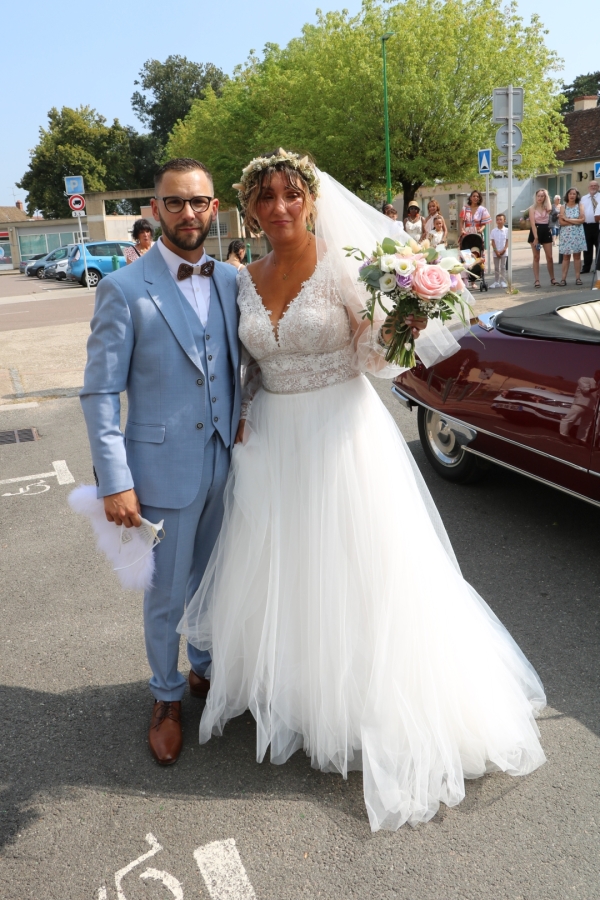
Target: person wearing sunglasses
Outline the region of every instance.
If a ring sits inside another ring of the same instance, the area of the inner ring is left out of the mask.
[[[218,211],[211,174],[203,164],[193,159],[172,159],[160,168],[155,177],[156,196],[151,201],[154,218],[160,220],[162,236],[135,265],[125,267],[102,279],[97,290],[81,400],[88,430],[99,499],[103,499],[106,519],[127,528],[140,526],[140,515],[152,522],[163,522],[165,537],[155,549],[154,585],[145,593],[143,610],[145,641],[151,673],[150,688],[155,700],[148,735],[151,752],[159,765],[175,764],[182,748],[181,703],[187,680],[177,669],[180,637],[176,629],[186,604],[198,588],[221,526],[224,491],[241,405],[235,268],[207,257],[203,246]],[[210,686],[206,676],[210,653],[188,644],[190,694],[205,699]],[[124,435],[120,429],[120,392],[127,391],[128,415]]]

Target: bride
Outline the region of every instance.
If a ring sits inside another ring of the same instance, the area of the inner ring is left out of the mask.
[[[250,708],[257,724],[257,759],[262,761],[270,744],[271,762],[281,764],[302,747],[315,767],[331,773],[362,769],[365,801],[372,831],[430,820],[442,802],[452,807],[464,798],[464,780],[499,770],[516,776],[530,773],[545,761],[534,716],[545,704],[544,690],[534,669],[489,607],[463,578],[437,510],[397,426],[363,373],[389,378],[400,371],[386,364],[382,317],[373,326],[360,317],[366,298],[357,282],[357,262],[346,258],[345,245],[369,250],[396,226],[297,154],[282,151],[251,161],[237,186],[250,229],[265,232],[274,250],[238,274],[239,335],[247,354],[244,404],[226,493],[224,523],[204,578],[178,628],[195,646],[212,651],[211,687],[200,724],[200,743],[221,732],[228,720]],[[422,359],[440,339],[431,326],[416,342]],[[411,322],[415,335],[425,323]]]

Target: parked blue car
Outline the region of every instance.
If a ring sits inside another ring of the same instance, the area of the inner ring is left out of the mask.
[[[84,244],[76,244],[71,247],[66,274],[66,281],[78,282],[86,287],[84,259],[83,255],[84,251],[86,255],[88,274],[88,285],[95,288],[101,279],[113,271],[113,257],[117,258],[120,266],[124,266],[126,262],[124,255],[124,248],[133,246],[133,242],[121,241],[101,241]]]

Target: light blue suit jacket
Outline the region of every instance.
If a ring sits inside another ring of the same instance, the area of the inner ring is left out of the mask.
[[[204,455],[206,422],[212,411],[206,408],[206,390],[201,386],[206,377],[183,304],[188,303],[175,284],[157,245],[139,260],[103,279],[97,288],[94,314],[87,346],[88,356],[81,399],[89,437],[99,498],[134,487],[142,504],[173,509],[183,508],[193,501],[200,486]],[[211,282],[211,303],[219,302],[223,309],[234,381],[230,413],[232,437],[237,431],[241,399],[236,270],[229,265],[216,262]],[[126,439],[120,427],[120,392],[128,391]]]

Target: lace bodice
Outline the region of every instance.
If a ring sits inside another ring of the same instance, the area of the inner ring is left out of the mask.
[[[245,348],[260,368],[263,389],[275,393],[296,393],[315,390],[349,380],[359,374],[349,317],[326,254],[319,262],[312,276],[302,284],[300,291],[287,307],[278,323],[276,333],[267,310],[257,292],[249,272],[244,269],[238,276],[239,291],[238,302],[240,310],[239,336]]]

